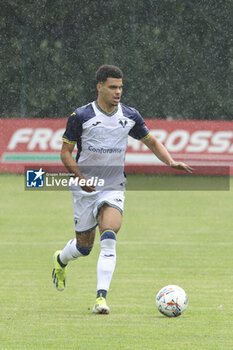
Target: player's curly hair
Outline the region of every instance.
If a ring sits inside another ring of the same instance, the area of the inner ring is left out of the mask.
[[[104,64],[106,65],[103,65],[97,70],[96,75],[96,83],[104,83],[107,79],[108,78],[114,78],[121,79],[123,78],[123,74],[121,70],[117,66]]]

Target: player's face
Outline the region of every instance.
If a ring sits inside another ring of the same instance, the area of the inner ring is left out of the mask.
[[[122,93],[123,83],[122,84],[122,79],[112,78],[107,78],[107,80],[103,83],[98,83],[97,85],[98,95],[102,103],[103,103],[108,106],[113,106],[111,107],[117,106],[120,101]]]

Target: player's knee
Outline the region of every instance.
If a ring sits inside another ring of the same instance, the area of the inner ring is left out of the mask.
[[[92,249],[92,246],[86,247],[78,246],[80,245],[76,244],[76,247],[80,253],[84,256],[88,256],[90,253]]]
[[[106,223],[101,225],[101,224],[99,225],[101,233],[102,232],[111,231],[115,233],[113,234],[117,234],[121,227],[121,223],[117,222],[115,223]]]

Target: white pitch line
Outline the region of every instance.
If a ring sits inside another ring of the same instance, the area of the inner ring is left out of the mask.
[[[148,245],[180,245],[207,246],[228,246],[233,244],[233,241],[223,242],[188,242],[180,241],[182,242],[176,241],[165,242],[157,241],[149,241],[151,242],[145,241],[118,241],[117,244],[120,245],[129,245],[127,246],[134,245],[139,245],[143,246]],[[64,245],[68,242],[65,241],[61,242],[62,241],[46,242],[21,242],[14,241],[10,242],[0,242],[0,246],[5,246],[10,245],[8,246],[15,245],[27,246],[46,245]],[[98,241],[94,244],[99,244],[100,242]]]

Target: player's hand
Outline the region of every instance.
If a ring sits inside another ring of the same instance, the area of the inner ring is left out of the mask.
[[[80,186],[83,191],[88,192],[92,192],[96,191],[96,190],[95,186]]]
[[[90,192],[88,193],[92,192],[96,191],[96,190],[95,186],[87,185],[87,184],[83,186],[80,185],[81,189],[86,192]],[[81,177],[81,179],[85,181],[86,183],[88,179],[84,177]]]
[[[194,169],[188,165],[182,162],[178,162],[174,161],[170,166],[175,169],[182,170],[183,170],[189,173],[193,173]]]

